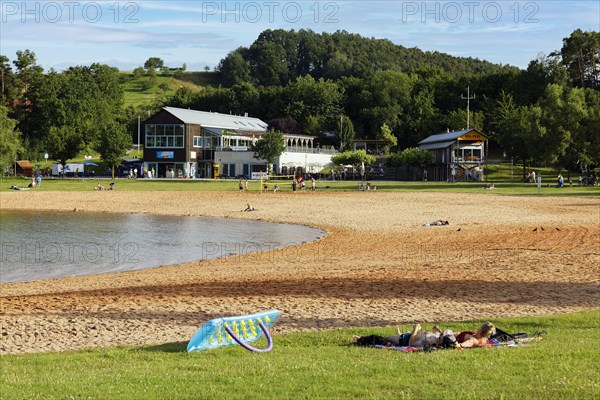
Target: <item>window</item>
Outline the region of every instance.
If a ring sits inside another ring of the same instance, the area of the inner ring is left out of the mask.
[[[222,176],[232,178],[236,177],[236,164],[232,163],[228,164],[229,163],[224,163],[222,166]]]
[[[145,126],[145,133],[146,137],[145,139],[146,147],[151,148],[184,148],[184,125],[163,124],[149,124]]]

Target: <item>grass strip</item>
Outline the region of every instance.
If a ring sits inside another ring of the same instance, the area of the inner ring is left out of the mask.
[[[493,319],[498,327],[510,332],[533,332],[543,330],[548,333],[541,342],[522,347],[457,350],[441,350],[429,353],[403,353],[398,351],[356,347],[351,345],[351,336],[369,334],[391,335],[396,330],[392,327],[345,329],[306,333],[274,334],[275,347],[270,353],[256,354],[235,346],[194,353],[185,353],[186,343],[170,343],[156,346],[124,347],[57,353],[6,355],[0,359],[3,378],[0,382],[0,398],[5,399],[224,399],[419,399],[442,398],[473,399],[593,399],[599,396],[599,349],[600,310],[561,315]],[[467,321],[439,324],[457,331],[476,328],[482,321]],[[423,324],[427,329],[433,324]]]

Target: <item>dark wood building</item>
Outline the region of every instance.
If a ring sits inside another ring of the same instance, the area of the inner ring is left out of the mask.
[[[430,150],[433,154],[433,165],[427,168],[428,172],[428,180],[439,181],[455,180],[460,181],[472,180],[476,181],[480,181],[484,179],[484,168],[486,157],[488,136],[474,129],[468,129],[459,131],[449,132],[432,135],[419,142],[419,149],[426,150]]]

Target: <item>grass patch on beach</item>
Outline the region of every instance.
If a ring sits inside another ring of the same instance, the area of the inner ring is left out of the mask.
[[[469,399],[597,399],[599,388],[598,331],[600,327],[600,310],[553,316],[508,318],[492,320],[497,326],[507,331],[532,333],[541,330],[548,333],[541,342],[522,347],[435,351],[430,353],[410,353],[351,346],[351,334],[393,334],[394,328],[368,328],[274,335],[274,349],[268,353],[251,353],[237,346],[192,353],[185,353],[186,343],[171,343],[158,346],[128,347],[73,352],[2,356],[1,361],[3,379],[0,383],[0,398],[5,399],[39,398],[50,399],[154,399],[238,399],[261,398],[286,399],[419,399],[442,398]],[[440,324],[458,331],[476,328],[482,321]]]
[[[378,191],[419,192],[477,193],[511,195],[573,196],[582,197],[589,197],[600,196],[600,186],[566,186],[560,189],[551,184],[549,187],[545,185],[538,190],[536,184],[516,183],[497,183],[493,190],[484,189],[485,184],[476,182],[459,182],[455,183],[437,182],[409,182],[387,181],[370,181],[371,187],[377,186]],[[116,190],[125,191],[238,191],[238,181],[233,179],[215,180],[193,179],[115,179],[116,185]],[[38,191],[92,191],[98,182],[107,187],[112,180],[99,178],[73,179],[43,179],[41,187],[31,190]],[[335,181],[319,180],[317,184],[317,192],[358,192],[361,182],[356,181]],[[0,191],[10,191],[11,186],[26,187],[31,179],[9,177],[0,180]],[[283,180],[267,182],[268,188],[271,196],[273,187],[277,182],[282,193],[292,193],[291,181]],[[256,193],[260,191],[260,181],[249,181],[249,191]],[[307,187],[306,195],[310,194],[310,181]],[[371,190],[372,195],[377,193]],[[301,194],[300,190],[296,193]]]

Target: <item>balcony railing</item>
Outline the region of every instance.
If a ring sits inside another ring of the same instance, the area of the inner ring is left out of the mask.
[[[284,152],[300,153],[319,154],[335,154],[339,153],[334,149],[314,148],[307,148],[288,146],[290,147],[285,147]],[[252,151],[251,149],[245,146],[233,146],[221,147],[219,146],[215,148],[215,151]]]
[[[284,152],[304,153],[317,154],[335,154],[338,152],[337,151],[333,149],[317,148],[306,148],[290,146],[286,146],[288,147],[285,147]]]

